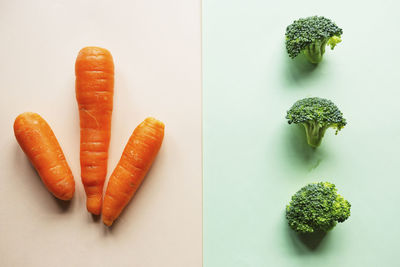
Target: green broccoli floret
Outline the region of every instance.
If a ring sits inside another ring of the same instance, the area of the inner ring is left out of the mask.
[[[302,99],[294,103],[294,104],[287,112],[288,124],[301,124],[305,127],[308,144],[313,147],[318,147],[320,144],[327,129],[331,127],[336,129],[336,134],[346,125],[346,121],[342,113],[332,101],[326,99],[315,97]]]
[[[302,233],[325,232],[332,229],[338,222],[344,222],[350,215],[350,203],[337,193],[335,185],[328,182],[310,183],[309,184],[300,189],[296,194],[292,196],[291,201],[286,208],[286,217],[291,228],[297,232]]]
[[[320,62],[322,60],[326,45],[330,46],[332,50],[341,41],[342,29],[329,19],[321,16],[313,16],[305,18],[300,18],[287,27],[286,32],[286,48],[288,53],[291,58],[295,58],[299,53],[304,53],[307,58],[310,62],[315,64]]]

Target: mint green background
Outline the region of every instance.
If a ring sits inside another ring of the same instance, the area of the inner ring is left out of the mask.
[[[400,179],[399,175],[400,121],[400,85],[400,36],[399,1],[323,1],[203,0],[203,84],[204,192],[204,267],[281,266],[400,266],[398,255],[400,251]],[[306,183],[325,180],[335,183],[340,193],[352,203],[351,217],[326,235],[315,249],[311,249],[290,230],[284,217],[284,209],[293,194]],[[316,14],[333,19],[344,30],[343,41],[333,51],[327,50],[324,61],[315,69],[288,58],[284,45],[285,27],[295,19]],[[305,144],[304,130],[286,124],[285,111],[297,100],[309,96],[327,97],[335,102],[348,120],[348,124],[336,137],[333,130],[328,131],[319,149],[314,151]]]

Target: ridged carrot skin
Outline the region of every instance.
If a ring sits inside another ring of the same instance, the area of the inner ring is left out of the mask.
[[[48,124],[39,114],[30,112],[19,114],[14,123],[14,130],[15,136],[20,146],[29,159],[33,166],[34,166],[46,187],[56,198],[63,200],[69,200],[73,197],[75,189],[75,182],[71,171],[67,163],[62,150],[52,130]]]
[[[101,213],[103,187],[107,172],[108,153],[111,131],[111,121],[113,105],[114,81],[114,65],[112,55],[105,49],[97,47],[85,47],[79,53],[77,57],[75,66],[76,82],[76,98],[78,103],[80,119],[80,154],[81,176],[87,197],[87,210],[93,214],[97,215]]]
[[[146,118],[134,131],[129,140],[124,150],[120,160],[113,172],[109,180],[104,200],[102,215],[102,219],[105,225],[111,226],[115,219],[117,218],[133,196],[141,184],[153,162],[161,146],[164,135],[164,124],[153,118]]]

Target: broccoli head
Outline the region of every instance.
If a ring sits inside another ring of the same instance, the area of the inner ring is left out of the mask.
[[[338,222],[344,222],[350,215],[350,203],[337,193],[337,190],[334,184],[327,182],[321,182],[317,183],[312,183],[305,186],[292,196],[291,201],[286,208],[286,217],[291,228],[297,232],[302,233],[325,232],[332,229]]]
[[[310,62],[315,64],[321,61],[325,52],[325,48],[328,44],[332,49],[341,41],[342,29],[329,19],[321,16],[313,16],[305,18],[300,18],[287,27],[286,32],[286,48],[288,53],[291,58],[295,58],[299,53],[304,53],[307,58]]]
[[[342,113],[331,100],[315,97],[310,98],[306,98],[298,101],[287,111],[288,124],[301,124],[305,127],[308,144],[313,147],[318,147],[320,144],[327,128],[336,128],[336,134],[346,125],[346,121]]]

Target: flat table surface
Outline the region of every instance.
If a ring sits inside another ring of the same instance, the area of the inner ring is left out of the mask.
[[[0,120],[2,127],[0,134],[0,173],[0,266],[155,266],[202,266],[201,117],[201,67],[200,0],[97,1],[37,1],[17,0],[13,1],[0,1],[0,75],[1,79]],[[86,46],[98,46],[106,48],[112,53],[115,65],[115,89],[111,139],[108,167],[108,177],[116,165],[127,141],[135,127],[148,116],[154,116],[166,124],[164,142],[156,160],[140,189],[112,228],[108,229],[86,211],[84,190],[80,179],[79,152],[79,119],[75,93],[74,63],[79,50]],[[17,115],[26,111],[38,112],[49,123],[58,139],[74,175],[76,183],[76,193],[70,204],[54,199],[47,191],[15,140],[13,129],[13,122]]]
[[[204,220],[204,267],[254,267],[347,266],[399,266],[398,260],[400,229],[398,225],[400,196],[399,161],[400,138],[399,71],[400,53],[398,53],[400,18],[398,14],[400,1],[347,1],[343,0],[333,1],[309,0],[302,1],[230,0],[203,0],[203,62]],[[294,193],[309,182],[328,181],[336,184],[338,190],[352,205],[350,218],[327,234],[322,240],[302,240],[286,225],[285,208]],[[333,20],[343,29],[342,42],[332,51],[328,48],[321,64],[314,68],[307,64],[289,59],[284,44],[286,27],[296,19],[320,14]],[[287,124],[286,112],[295,101],[310,96],[329,98],[340,108],[349,124],[335,137],[334,130],[328,130],[319,148],[315,151],[306,145],[304,130]]]

